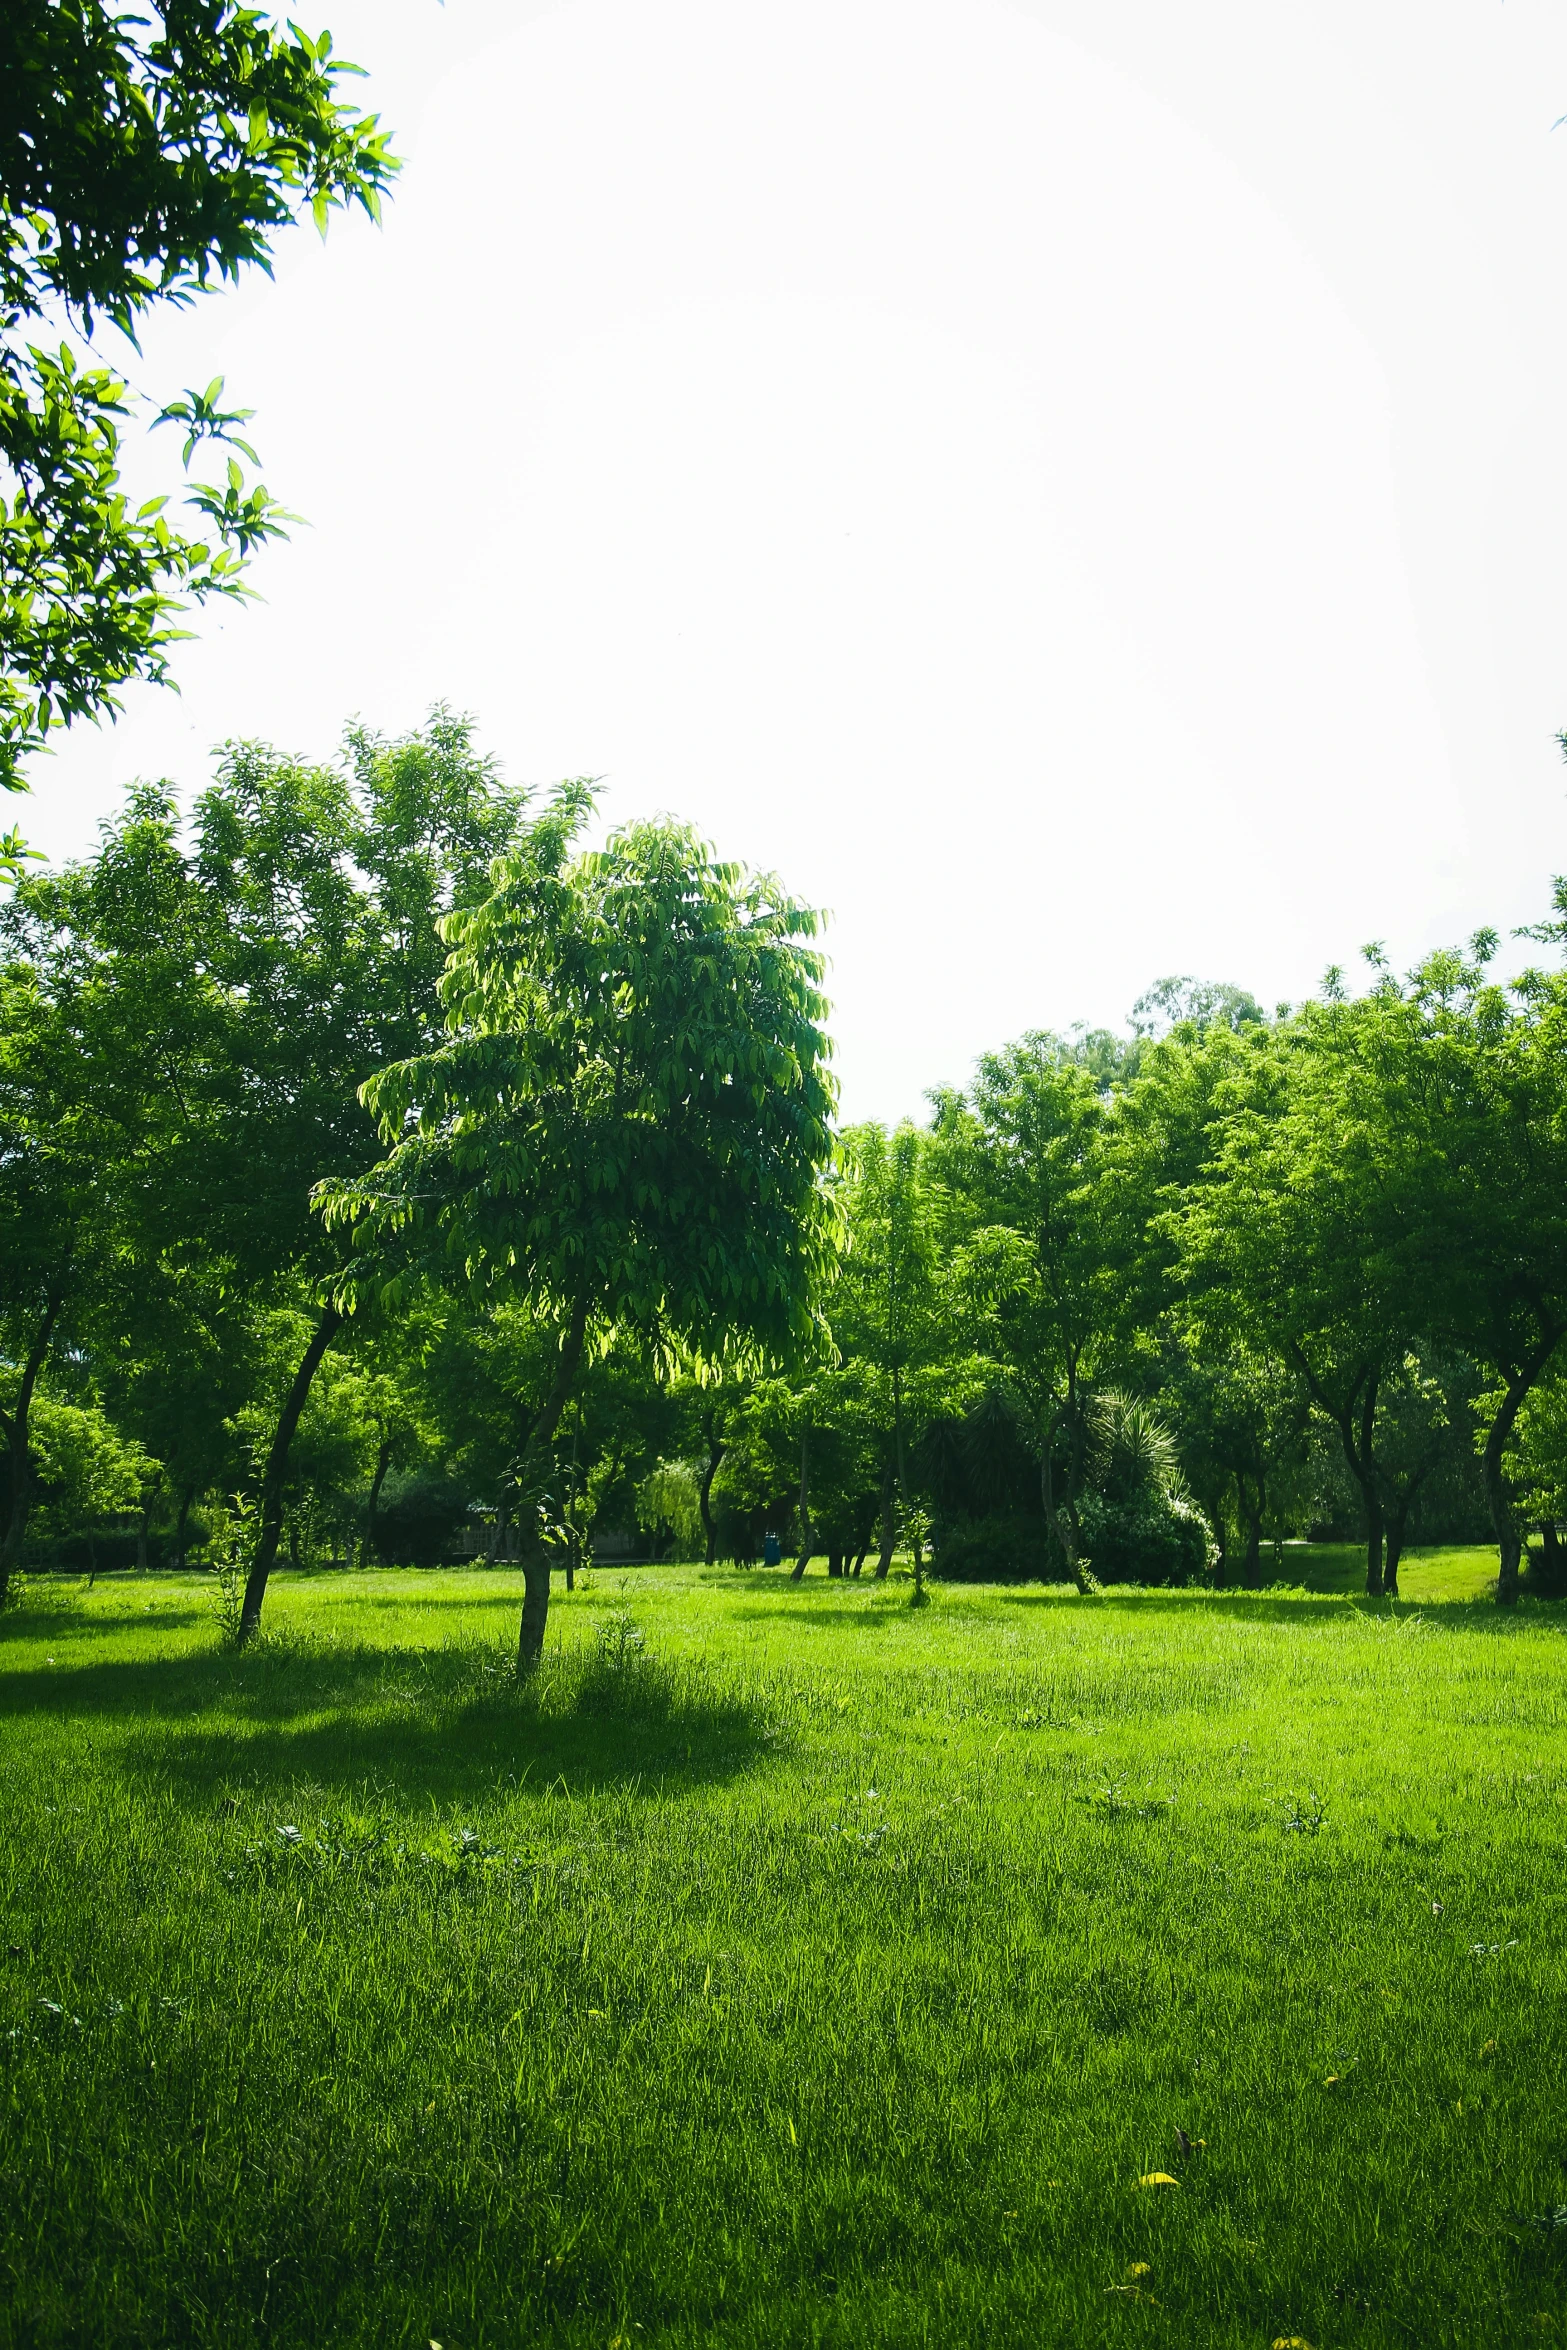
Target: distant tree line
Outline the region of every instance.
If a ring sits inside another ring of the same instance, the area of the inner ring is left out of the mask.
[[[19,882],[0,916],[0,1595],[21,1566],[177,1565],[239,1550],[251,1631],[274,1565],[496,1558],[521,1570],[523,1661],[542,1648],[551,1577],[603,1549],[749,1563],[774,1534],[796,1564],[885,1577],[898,1551],[944,1577],[1256,1583],[1267,1544],[1312,1528],[1365,1538],[1368,1591],[1393,1594],[1411,1540],[1492,1535],[1504,1603],[1518,1596],[1528,1525],[1542,1530],[1528,1585],[1560,1589],[1556,1520],[1567,1515],[1567,979],[1554,967],[1498,979],[1490,933],[1398,979],[1375,949],[1359,995],[1330,971],[1319,1000],[1270,1013],[1238,989],[1167,979],[1137,1005],[1129,1033],[1030,1034],[981,1060],[968,1087],[936,1091],[927,1123],[837,1128],[813,914],[671,823],[632,826],[585,850],[592,788],[568,783],[538,802],[502,783],[463,722],[441,711],[396,742],[357,729],[324,767],[236,743],[186,820],[163,787],[137,788],[91,858]],[[1535,945],[1567,941],[1563,885]]]

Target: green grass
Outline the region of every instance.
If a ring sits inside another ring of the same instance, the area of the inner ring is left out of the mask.
[[[548,1664],[522,1692],[508,1675],[517,1595],[500,1573],[278,1578],[259,1649],[221,1654],[196,1582],[33,1589],[0,1629],[0,2343],[23,2345],[766,2345],[1351,2345],[1502,2345],[1567,2339],[1567,1611],[1449,1601],[1379,1610],[1335,1596],[948,1590],[911,1613],[906,1587],[680,1569],[608,1572],[553,1609]]]

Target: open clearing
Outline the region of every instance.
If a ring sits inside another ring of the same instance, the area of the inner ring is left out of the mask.
[[[1324,1590],[1244,1595],[941,1588],[914,1614],[906,1586],[691,1569],[604,1571],[552,1609],[547,1665],[521,1692],[511,1675],[517,1594],[503,1572],[279,1578],[259,1648],[224,1654],[198,1580],[34,1588],[0,1632],[0,2335],[5,2344],[658,2345],[931,2344],[1494,2345],[1567,2339],[1567,1611],[1441,1596],[1484,1587],[1484,1553],[1405,1560],[1409,1604],[1371,1607]],[[1310,1553],[1301,1574],[1349,1581],[1354,1562]]]

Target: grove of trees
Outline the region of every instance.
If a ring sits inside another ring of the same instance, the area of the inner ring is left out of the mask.
[[[1367,1591],[1394,1594],[1408,1542],[1491,1534],[1502,1600],[1528,1586],[1560,1590],[1567,1454],[1567,977],[1544,962],[1504,979],[1489,933],[1398,978],[1374,949],[1358,995],[1331,971],[1319,999],[1269,1014],[1239,989],[1166,980],[1137,1006],[1129,1035],[1032,1033],[981,1058],[969,1086],[934,1092],[927,1123],[837,1128],[815,917],[772,880],[724,863],[676,823],[632,824],[587,849],[592,787],[570,782],[537,802],[503,784],[462,721],[442,709],[404,740],[355,729],[325,766],[235,743],[186,818],[162,787],[137,787],[88,859],[18,881],[0,916],[0,1596],[24,1569],[240,1561],[243,1636],[255,1631],[276,1565],[490,1558],[523,1583],[520,1659],[542,1650],[552,1572],[599,1554],[756,1560],[771,1534],[796,1562],[885,1577],[900,1546],[941,1576],[1256,1583],[1266,1544],[1308,1529],[1365,1540]],[[1567,941],[1566,886],[1533,945]]]

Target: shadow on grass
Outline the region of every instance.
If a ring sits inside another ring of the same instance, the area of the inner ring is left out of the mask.
[[[772,1729],[762,1702],[694,1664],[639,1658],[614,1665],[580,1652],[553,1655],[534,1677],[519,1685],[502,1650],[423,1651],[278,1645],[239,1656],[217,1654],[139,1664],[105,1662],[22,1672],[0,1680],[0,1723],[25,1720],[124,1725],[118,1750],[130,1773],[206,1801],[224,1787],[310,1784],[341,1789],[370,1785],[408,1797],[465,1796],[510,1785],[564,1783],[569,1790],[721,1784],[758,1765],[772,1749]]]
[[[1195,1613],[1251,1623],[1329,1625],[1350,1611],[1393,1632],[1419,1618],[1422,1630],[1481,1632],[1501,1636],[1520,1628],[1567,1630],[1567,1605],[1522,1599],[1516,1609],[1501,1609],[1493,1599],[1372,1600],[1363,1593],[1315,1592],[1285,1587],[1252,1591],[1166,1590],[1112,1585],[1083,1606],[1148,1616],[1192,1619]],[[991,1586],[995,1596],[1009,1605],[1058,1607],[1072,1602],[1066,1586]]]
[[[906,1599],[878,1606],[838,1604],[803,1599],[794,1604],[758,1605],[747,1609],[745,1619],[748,1624],[762,1618],[783,1621],[793,1624],[808,1623],[838,1629],[865,1630],[884,1629],[897,1622],[908,1612]]]

